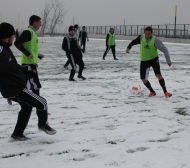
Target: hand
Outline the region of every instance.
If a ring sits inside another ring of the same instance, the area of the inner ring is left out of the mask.
[[[84,49],[81,49],[82,53],[84,53]]]
[[[131,53],[129,52],[130,50],[128,47],[126,50],[126,53]]]
[[[168,63],[169,68],[172,64],[173,63]]]
[[[33,55],[31,53],[28,57],[28,59],[32,59],[33,57]]]

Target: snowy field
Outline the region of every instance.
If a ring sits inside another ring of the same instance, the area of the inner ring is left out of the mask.
[[[111,52],[107,55],[105,61],[102,60],[102,56],[105,49],[105,40],[91,39],[87,44],[87,51],[84,55],[85,68],[83,74],[88,80],[82,81],[75,78],[78,82],[74,83],[68,81],[70,70],[62,68],[67,59],[61,47],[63,38],[58,37],[56,38],[45,37],[43,40],[39,37],[40,53],[45,54],[45,58],[39,62],[39,74],[42,85],[41,95],[47,99],[49,106],[49,122],[51,126],[57,130],[57,134],[51,136],[39,131],[37,127],[37,117],[34,109],[25,133],[31,140],[23,142],[11,142],[10,136],[14,129],[20,107],[14,101],[12,106],[8,106],[5,99],[0,96],[0,168],[110,168],[114,167],[125,168],[190,168],[190,162],[190,79],[190,45],[182,44],[165,43],[170,53],[173,64],[170,68],[166,63],[164,55],[160,52],[160,61],[162,72],[166,82],[167,90],[174,95],[170,98],[166,99],[160,86],[152,70],[149,79],[158,96],[151,98],[148,97],[149,92],[141,82],[139,75],[139,45],[133,47],[130,54],[125,53],[126,47],[130,41],[116,41],[116,49],[118,61],[114,61]],[[143,88],[141,96],[135,96],[130,93],[130,87],[139,85]],[[20,53],[13,45],[12,49],[18,61],[20,61]]]

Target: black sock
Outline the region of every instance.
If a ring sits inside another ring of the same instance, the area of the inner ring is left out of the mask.
[[[165,94],[166,91],[167,92],[164,79],[160,79],[162,80],[159,80],[159,82]]]
[[[143,84],[151,91],[149,92],[154,92],[155,94],[155,92],[151,86],[150,82],[148,80],[147,83]]]

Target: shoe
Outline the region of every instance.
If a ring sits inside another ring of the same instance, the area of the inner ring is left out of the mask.
[[[12,101],[9,97],[7,100],[7,101],[9,105],[12,105]]]
[[[116,58],[114,58],[114,60],[119,60]]]
[[[165,97],[168,98],[172,96],[173,95],[168,92],[165,92]]]
[[[105,57],[103,57],[103,60],[105,60]]]
[[[13,140],[18,141],[25,141],[31,139],[27,137],[22,134],[23,135],[13,135],[12,133],[11,137]]]
[[[155,92],[150,92],[149,97],[153,97],[157,95],[156,94]]]
[[[83,79],[81,80],[86,80],[86,78],[82,76],[79,76],[77,77]]]
[[[68,66],[66,65],[63,66],[65,67],[63,68],[68,69]]]
[[[69,80],[69,81],[73,81],[76,82],[76,80],[72,78],[70,79]]]
[[[53,135],[56,133],[56,130],[52,128],[47,124],[43,125],[45,126],[41,126],[38,128],[46,133],[46,134]]]

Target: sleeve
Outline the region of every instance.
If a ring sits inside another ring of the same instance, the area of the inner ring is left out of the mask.
[[[80,40],[81,36],[81,30],[79,33],[79,37],[78,37]]]
[[[106,47],[108,44],[109,34],[108,32],[106,39]]]
[[[129,44],[127,48],[131,49],[133,45],[136,45],[141,43],[141,35],[139,35],[136,39],[132,40],[130,44]]]
[[[67,53],[69,52],[68,46],[67,39],[68,38],[64,37],[62,45],[62,49]]]
[[[27,30],[23,31],[23,32],[14,43],[14,44],[18,50],[19,50],[27,56],[29,56],[31,54],[28,50],[23,47],[23,43],[26,42],[27,42],[31,41],[32,37],[31,32],[28,30]]]
[[[87,40],[89,40],[88,36],[88,32],[86,32],[86,36]]]
[[[155,47],[160,50],[160,51],[164,53],[166,61],[168,62],[166,63],[171,63],[170,56],[168,50],[165,45],[164,45],[160,39],[156,38],[155,39]]]

